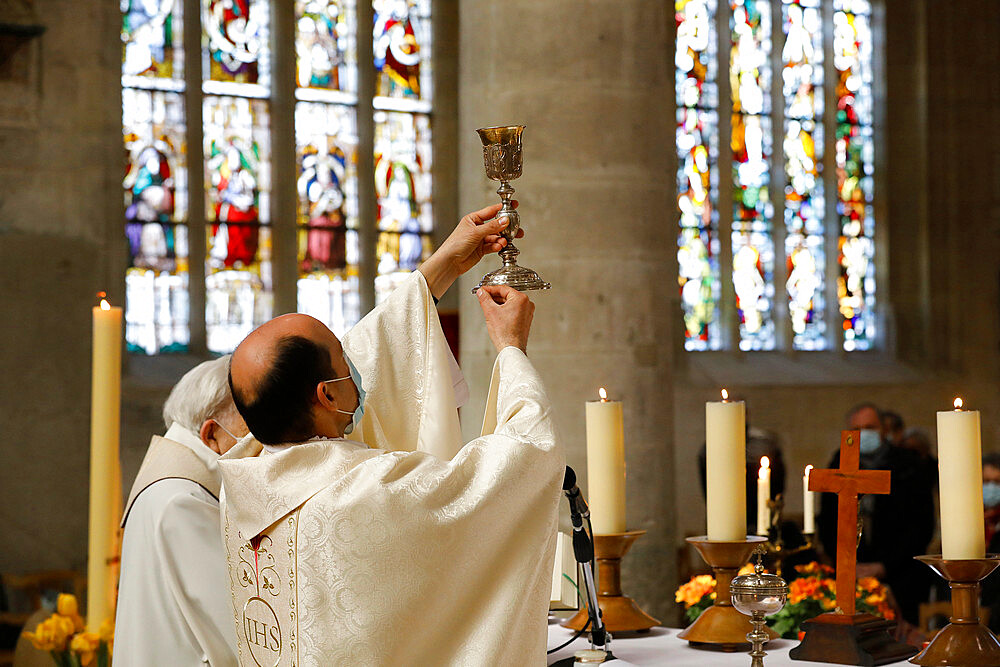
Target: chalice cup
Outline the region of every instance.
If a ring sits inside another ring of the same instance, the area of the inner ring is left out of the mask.
[[[498,253],[504,265],[498,269],[486,274],[472,292],[484,286],[506,285],[521,291],[550,288],[550,283],[543,281],[535,270],[518,265],[516,259],[520,252],[514,243],[515,236],[520,228],[519,213],[512,207],[511,200],[515,190],[509,183],[522,175],[522,153],[521,136],[524,125],[483,128],[477,130],[483,145],[484,163],[487,177],[501,183],[497,191],[503,205],[496,217],[509,219],[509,225],[501,232],[508,244]]]

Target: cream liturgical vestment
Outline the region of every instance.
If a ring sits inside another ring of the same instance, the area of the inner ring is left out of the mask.
[[[237,664],[231,602],[220,528],[218,456],[195,434],[175,422],[162,437],[154,436],[127,501],[123,522],[124,529],[113,660],[115,666],[194,665],[228,666]]]
[[[222,509],[240,664],[248,666],[377,665],[544,665],[551,574],[558,504],[565,467],[542,382],[524,353],[509,346],[496,358],[492,396],[496,397],[482,436],[460,448],[454,388],[443,349],[433,350],[441,330],[423,279],[418,273],[370,315],[386,337],[381,357],[359,355],[358,330],[345,337],[345,348],[366,390],[364,443],[340,439],[326,439],[265,449],[250,436],[219,460],[224,483]],[[424,321],[407,330],[399,320],[418,316]]]

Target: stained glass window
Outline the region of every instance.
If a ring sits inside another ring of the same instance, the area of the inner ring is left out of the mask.
[[[126,277],[126,339],[130,350],[152,353],[185,349],[189,341],[188,322],[187,182],[186,148],[183,97],[177,93],[123,88],[123,136],[128,159],[124,181],[126,234],[130,259]]]
[[[375,190],[377,201],[376,225],[377,231],[375,296],[378,303],[432,251],[431,132],[431,41],[430,0],[373,0],[374,19],[373,52],[376,75],[375,121]]]
[[[774,246],[771,234],[773,209],[768,193],[770,178],[769,163],[772,147],[770,112],[770,6],[767,0],[731,0],[730,80],[732,104],[731,146],[732,150],[733,203],[732,244],[733,261],[732,276],[739,316],[739,347],[743,350],[769,350],[775,347],[775,331],[772,317]]]
[[[785,179],[784,187],[785,255],[787,270],[786,290],[795,349],[816,350],[826,348],[824,312],[825,257],[823,220],[825,211],[823,182],[821,174],[823,150],[823,127],[821,119],[823,108],[823,56],[820,0],[783,0],[782,14],[785,42],[782,51],[782,89],[785,102],[783,147]]]
[[[299,265],[298,298],[299,310],[325,322],[339,336],[360,319],[358,209],[356,162],[356,136],[354,108],[340,105],[299,102],[296,111],[296,125],[298,172],[298,257]]]
[[[122,57],[122,120],[124,147],[127,159],[123,183],[125,230],[130,260],[126,275],[126,340],[129,351],[151,353],[186,350],[189,343],[188,244],[188,184],[186,128],[183,93],[182,5],[174,0],[123,0],[121,29]]]
[[[203,53],[206,63],[203,69],[203,74],[207,80],[215,82],[268,85],[270,76],[269,67],[270,54],[268,33],[270,8],[268,0],[202,0],[202,27],[205,46]],[[225,88],[206,86],[207,90],[222,92]]]
[[[404,278],[406,273],[413,271],[432,251],[431,234],[433,227],[431,204],[431,149],[428,117],[423,114],[398,113],[377,111],[375,115],[375,185],[377,200],[377,227],[379,231],[376,252],[377,267],[376,288],[376,301],[380,301]]]
[[[270,319],[272,314],[271,257],[270,230],[268,226],[270,185],[270,143],[266,102],[247,98],[206,96],[203,105],[204,145],[208,234],[206,265],[206,328],[208,350],[215,352],[230,352],[255,327]]]
[[[182,0],[121,0],[122,16],[121,40],[122,44],[122,69],[123,85],[140,87],[147,86],[163,86],[171,88],[170,81],[176,81],[183,90],[183,50],[181,46],[182,28]],[[140,77],[144,79],[158,79],[161,81],[136,81]]]
[[[354,0],[296,0],[296,83],[299,88],[355,93],[357,88],[356,45],[356,16]]]
[[[718,218],[716,207],[718,185],[717,162],[717,116],[718,94],[716,84],[715,0],[676,0],[675,7],[677,37],[675,58],[677,115],[676,142],[678,157],[678,203],[680,231],[678,241],[679,284],[685,326],[685,348],[691,350],[719,349],[721,344],[718,310],[720,292]]]
[[[376,76],[376,96],[409,100],[430,101],[432,97],[431,84],[431,0],[372,0],[374,15],[373,47]]]
[[[432,251],[431,169],[432,53],[431,0],[373,0],[371,22],[359,26],[356,0],[197,0],[198,11],[183,15],[183,0],[121,0],[123,135],[128,161],[124,181],[125,232],[129,250],[126,320],[129,350],[151,353],[187,348],[204,322],[204,347],[217,354],[231,351],[254,328],[273,315],[271,198],[272,182],[296,191],[297,206],[294,232],[283,219],[279,241],[297,244],[296,283],[278,285],[283,303],[296,293],[298,310],[319,318],[340,335],[361,318],[364,294],[380,300]],[[272,14],[294,25],[294,47],[295,61],[281,76],[295,77],[294,99],[272,97]],[[270,118],[275,115],[293,114],[296,160],[271,164]],[[188,242],[191,209],[187,146],[202,146],[202,181],[195,177],[195,219],[204,204],[206,244]],[[374,70],[374,96],[358,100],[358,30],[372,30],[372,50],[364,53]],[[187,93],[200,87],[201,123],[186,122]],[[183,50],[183,21],[201,31],[200,49]],[[358,177],[359,149],[374,157],[374,172]],[[205,263],[205,281],[189,285],[189,262]],[[375,195],[378,207],[361,218],[362,194]],[[361,266],[375,269],[376,284],[360,285]],[[191,313],[189,303],[204,298],[205,312]],[[372,135],[359,147],[359,124]],[[375,230],[362,246],[360,229]]]
[[[865,0],[834,0],[834,65],[838,75],[836,90],[837,107],[836,114],[837,211],[840,223],[837,294],[844,335],[843,348],[848,351],[870,349],[874,334],[874,303],[875,293],[873,187],[874,160],[872,78],[872,38],[870,22],[870,4]]]

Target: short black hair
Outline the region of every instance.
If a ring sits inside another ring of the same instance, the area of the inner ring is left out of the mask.
[[[233,385],[231,369],[229,375],[229,381],[235,405],[255,438],[264,445],[303,441],[315,436],[311,410],[315,396],[315,387],[319,383],[334,376],[329,350],[303,336],[286,336],[277,341],[272,365],[252,394]]]

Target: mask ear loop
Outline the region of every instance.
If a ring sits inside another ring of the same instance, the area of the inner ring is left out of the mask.
[[[237,442],[239,442],[240,438],[236,436],[223,425],[218,419],[212,418],[213,421],[225,432]]]
[[[329,383],[352,379],[350,375],[342,377],[324,381],[324,383]],[[354,410],[350,411],[340,410],[342,409],[336,409],[336,413],[337,412],[344,414],[353,415],[355,411]]]

